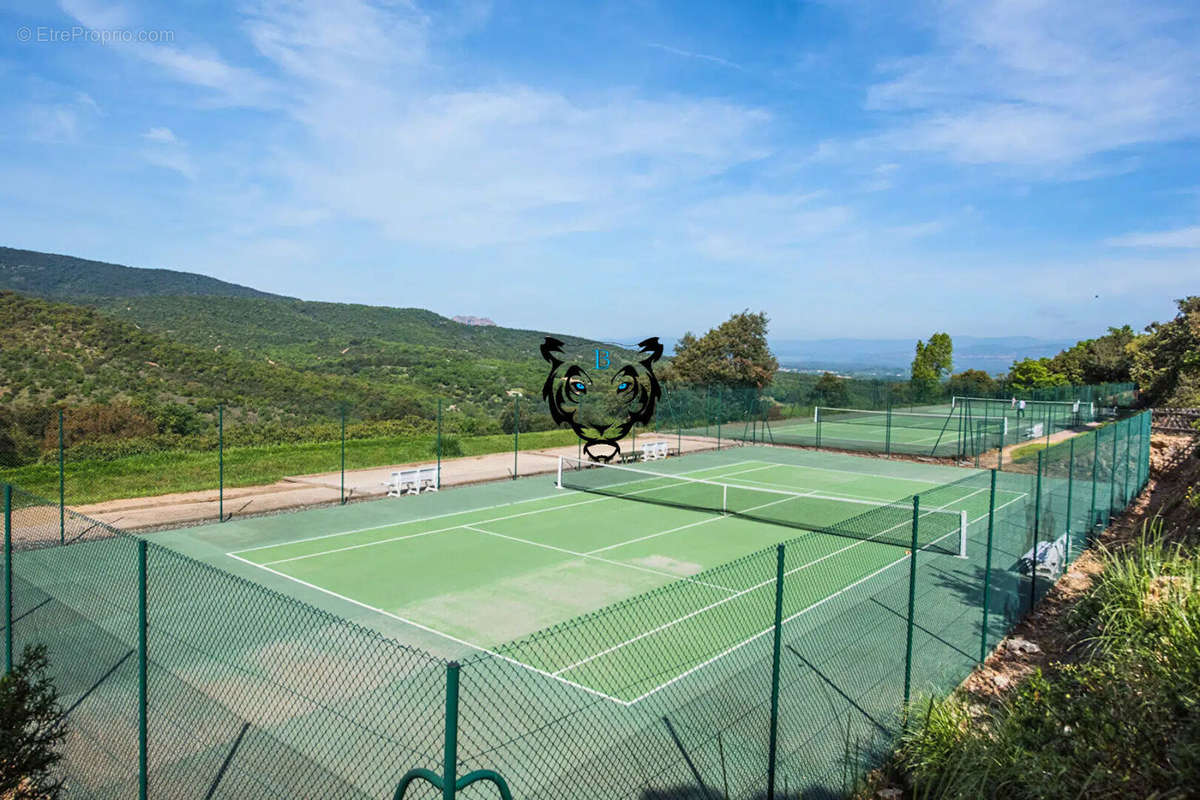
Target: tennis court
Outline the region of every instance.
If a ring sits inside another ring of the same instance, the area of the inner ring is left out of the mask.
[[[304,532],[303,515],[290,515],[293,538],[229,551],[228,557],[398,621],[468,650],[493,652],[545,675],[624,705],[638,702],[712,661],[711,623],[716,616],[745,620],[742,628],[722,630],[721,654],[754,640],[767,630],[775,595],[774,579],[711,580],[712,569],[787,540],[786,611],[790,618],[811,613],[833,596],[905,562],[912,531],[912,505],[893,505],[893,501],[940,487],[944,480],[754,460],[681,470],[693,463],[681,458],[638,470],[569,465],[560,489],[543,482],[546,491],[520,500],[394,522],[320,532]],[[921,547],[936,553],[958,553],[965,525],[987,515],[987,492],[964,487],[950,496],[938,495],[940,506],[920,510]],[[522,637],[671,584],[675,600],[657,615],[612,613],[601,635],[582,640],[565,636],[548,647],[545,631],[532,646]],[[648,676],[640,664],[669,662],[671,669]]]

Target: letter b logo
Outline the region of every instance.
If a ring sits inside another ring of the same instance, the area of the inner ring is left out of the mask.
[[[598,370],[603,370],[609,368],[611,364],[610,351],[597,348],[595,351],[595,368]]]

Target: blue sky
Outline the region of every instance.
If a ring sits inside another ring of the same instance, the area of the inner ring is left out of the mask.
[[[1200,292],[1200,14],[1195,2],[1005,2],[608,3],[200,2],[0,2],[0,244],[130,264],[188,270],[308,299],[424,307],[441,313],[487,315],[501,324],[611,337],[704,330],[743,307],[768,312],[775,338],[916,337],[940,328],[961,335],[1092,336],[1111,324],[1141,325],[1172,315],[1172,298]]]

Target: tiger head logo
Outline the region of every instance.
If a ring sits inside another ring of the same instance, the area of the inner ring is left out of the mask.
[[[543,357],[551,367],[542,391],[553,420],[558,424],[567,423],[585,443],[584,452],[593,460],[607,462],[620,454],[619,440],[626,436],[637,423],[649,423],[654,417],[656,404],[661,396],[661,387],[652,366],[663,355],[663,347],[656,336],[639,342],[640,353],[626,363],[618,363],[620,356],[614,353],[602,367],[595,350],[585,349],[569,353],[564,351],[564,341],[547,336],[540,349]]]

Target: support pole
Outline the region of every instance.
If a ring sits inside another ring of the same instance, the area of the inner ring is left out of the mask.
[[[1075,437],[1071,438],[1069,448],[1068,477],[1068,486],[1066,516],[1066,557],[1067,563],[1071,563],[1073,550],[1072,547],[1072,517],[1073,495],[1074,468],[1075,454]]]
[[[1097,500],[1097,490],[1099,462],[1099,444],[1101,428],[1092,432],[1093,442],[1093,462],[1091,480],[1092,484],[1091,491],[1091,499],[1089,515],[1089,532],[1098,524],[1097,508],[1096,506]]]
[[[913,499],[912,536],[910,555],[910,568],[905,666],[904,687],[904,695],[903,699],[905,707],[904,717],[907,721],[907,706],[911,698],[911,681],[915,607],[915,598],[917,563],[919,512],[920,503],[918,494]]]
[[[1110,490],[1108,510],[1106,514],[1106,522],[1111,519],[1115,505],[1115,501],[1117,470],[1118,447],[1121,428],[1121,424],[1117,423],[1114,427],[1114,432],[1111,464],[1110,485]]]
[[[435,483],[435,487],[440,489],[443,426],[442,419],[442,398],[439,397],[437,408],[437,439],[436,443],[437,465]]]
[[[982,605],[982,628],[979,663],[981,664],[986,660],[989,624],[988,620],[990,596],[990,584],[994,527],[995,502],[997,470],[991,470],[990,484],[986,550]]]
[[[147,800],[148,792],[148,741],[147,632],[147,542],[140,538],[137,543],[138,567],[138,704],[139,736],[138,740],[139,800]]]
[[[1037,460],[1037,473],[1035,487],[1035,510],[1033,532],[1032,562],[1030,566],[1030,577],[1031,581],[1029,611],[1032,612],[1036,599],[1037,569],[1037,553],[1040,536],[1042,489],[1043,466],[1045,450],[1039,450]]]
[[[218,406],[219,450],[219,521],[223,523],[225,519],[223,512],[223,473],[224,469],[223,460],[223,404]]]
[[[518,475],[519,428],[519,395],[514,395],[514,452],[513,450],[514,461],[512,477],[515,481]]]
[[[777,548],[777,564],[772,676],[769,740],[767,798],[774,800],[775,796],[779,694],[781,647],[781,630],[783,615],[783,593],[785,566],[785,547],[781,543]]]
[[[5,674],[11,673],[13,668],[14,654],[12,579],[12,486],[5,483],[3,493],[3,515],[5,590],[4,610],[5,616]]]
[[[459,678],[460,666],[458,662],[451,662],[447,665],[446,702],[445,712],[446,724],[445,732],[442,794],[443,800],[455,800],[457,769],[457,735],[459,704]]]
[[[58,455],[59,491],[60,545],[65,543],[65,479],[64,456],[65,443],[64,430],[64,410],[60,408],[58,416]]]
[[[341,475],[340,492],[341,504],[345,504],[346,500],[345,489],[345,454],[346,432],[346,413],[345,406],[341,407],[341,415],[340,464]]]

